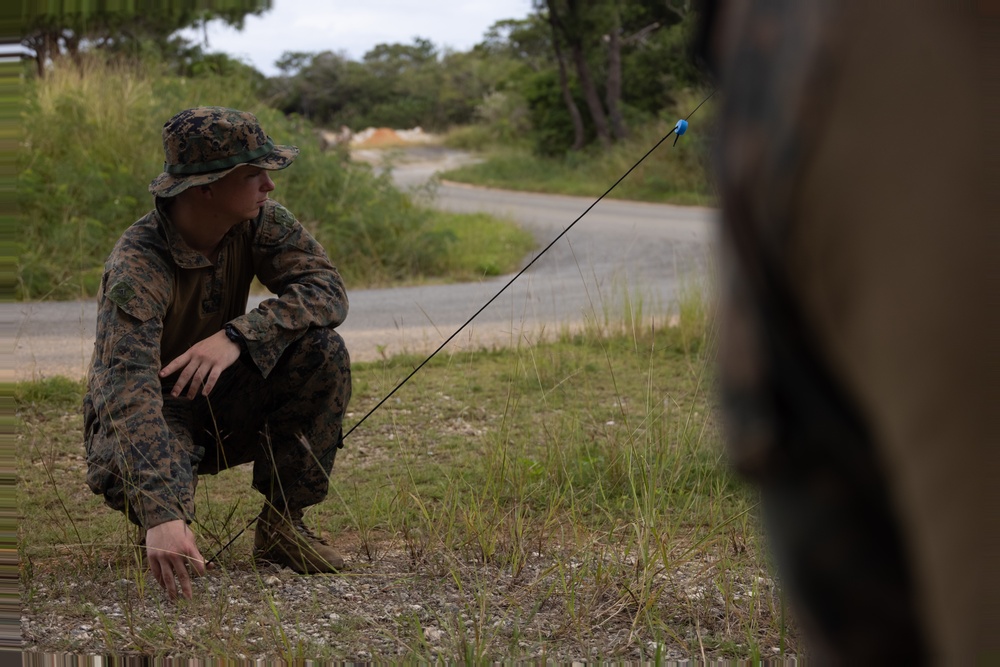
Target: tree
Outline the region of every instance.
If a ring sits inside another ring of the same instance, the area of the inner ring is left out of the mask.
[[[551,28],[550,50],[552,66],[557,72],[565,112],[574,125],[578,116],[585,126],[584,134],[595,137],[604,146],[627,136],[626,110],[636,108],[654,113],[669,101],[668,87],[697,79],[697,71],[687,65],[678,37],[686,37],[693,20],[692,0],[533,0],[537,15],[544,16]],[[575,129],[571,149],[579,148],[581,133]],[[536,102],[543,103],[547,98],[535,96]],[[582,105],[586,110],[586,118],[579,112]]]
[[[544,7],[536,3],[539,10],[544,10],[553,29],[553,50],[560,73],[560,83],[568,112],[572,118],[580,113],[571,97],[562,45],[568,48],[575,75],[597,138],[605,146],[626,136],[627,131],[622,110],[622,22],[620,12],[620,0],[598,0],[587,2],[576,0],[545,0]],[[595,67],[604,73],[604,96],[603,103],[593,72]],[[579,138],[583,132],[575,132],[574,149],[579,147]]]
[[[673,103],[672,91],[680,87],[703,85],[704,73],[697,68],[690,52],[690,47],[698,21],[694,12],[689,12],[682,21],[670,14],[666,17],[671,23],[663,23],[662,19],[646,25],[654,27],[636,29],[625,37],[626,47],[623,51],[623,103],[633,111],[653,115]]]
[[[141,52],[141,42],[151,41],[163,50],[167,50],[170,36],[181,28],[201,25],[218,18],[240,29],[247,15],[258,15],[270,9],[273,0],[80,0],[72,4],[73,10],[66,9],[66,4],[31,0],[24,0],[21,16],[21,44],[30,52],[39,77],[44,77],[46,64],[51,60],[66,56],[77,60],[83,48],[136,54]]]
[[[610,145],[611,139],[606,113],[591,74],[588,62],[587,43],[593,32],[592,21],[603,7],[589,3],[584,5],[577,0],[546,0],[550,18],[558,34],[554,41],[564,40],[568,44],[572,61],[598,140],[605,146]]]
[[[363,61],[372,68],[373,73],[384,76],[397,77],[422,68],[437,62],[437,50],[433,43],[428,39],[416,37],[412,44],[393,43],[393,44],[380,43],[364,54]]]
[[[607,38],[608,49],[607,64],[608,70],[606,84],[606,95],[605,99],[612,132],[616,139],[621,139],[628,135],[621,109],[622,103],[622,70],[621,47],[621,20],[617,0],[613,0],[610,4],[611,26]]]
[[[345,125],[355,129],[371,126],[409,127],[416,125],[432,130],[443,130],[453,125],[471,123],[483,98],[511,79],[511,73],[518,68],[511,58],[489,53],[478,47],[468,52],[440,52],[430,40],[418,38],[408,44],[379,44],[366,53],[360,62],[328,52],[321,54],[285,53],[278,64],[283,74],[268,83],[276,105],[287,113],[299,113],[317,123],[333,127]]]
[[[573,142],[570,150],[579,150],[583,148],[585,141],[585,130],[580,112],[570,88],[566,65],[561,46],[563,29],[558,13],[555,9],[555,3],[550,0],[548,2],[549,10],[548,15],[550,24],[552,28],[552,45],[558,68],[558,79],[562,97],[571,121],[573,129]]]
[[[294,52],[285,52],[277,64],[283,75],[269,81],[269,96],[274,104],[286,114],[296,113],[321,124],[327,124],[345,109],[354,92],[350,90],[349,62],[346,56],[328,51],[313,54]]]
[[[548,21],[540,14],[533,14],[524,19],[506,19],[495,22],[486,32],[482,41],[473,48],[473,52],[486,58],[491,62],[503,61],[510,70],[525,69],[535,73],[549,68],[551,64],[552,47],[551,27]]]

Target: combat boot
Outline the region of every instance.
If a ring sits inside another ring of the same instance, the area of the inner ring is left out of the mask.
[[[254,556],[256,560],[286,566],[301,574],[329,573],[341,570],[344,566],[344,559],[330,547],[326,541],[312,532],[303,522],[302,510],[288,510],[281,512],[267,505],[258,518],[255,529]]]

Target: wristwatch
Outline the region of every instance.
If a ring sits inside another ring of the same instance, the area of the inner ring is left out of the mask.
[[[239,346],[242,352],[247,352],[247,347],[246,340],[240,332],[233,324],[227,323],[224,328],[225,333],[228,338]]]

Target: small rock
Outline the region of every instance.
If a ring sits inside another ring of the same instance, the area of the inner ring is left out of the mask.
[[[269,586],[275,586],[280,584],[281,582],[280,578],[272,575],[265,578],[264,583]]]

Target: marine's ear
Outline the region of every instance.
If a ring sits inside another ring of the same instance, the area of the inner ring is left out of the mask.
[[[212,198],[213,192],[211,184],[205,184],[203,185],[195,186],[188,189],[187,192],[192,192],[192,196],[199,199],[208,199]]]
[[[212,191],[210,183],[204,185],[192,186],[184,190],[173,198],[179,200],[181,199],[193,201],[204,201],[212,198]]]

